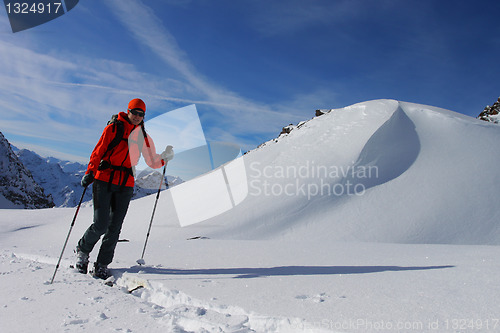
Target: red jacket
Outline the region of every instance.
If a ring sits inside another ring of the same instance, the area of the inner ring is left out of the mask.
[[[140,125],[136,126],[130,123],[126,113],[120,112],[117,120],[122,122],[124,128],[123,139],[113,148],[109,151],[107,151],[109,145],[116,135],[115,123],[106,126],[98,142],[91,155],[86,174],[92,171],[96,179],[112,183],[116,185],[123,185],[129,187],[134,187],[134,178],[131,172],[131,167],[137,164],[142,153],[147,164],[152,168],[160,168],[165,164],[161,157],[156,151],[152,138],[148,134],[146,142]],[[142,145],[141,153],[139,150]],[[147,144],[149,142],[149,149]]]

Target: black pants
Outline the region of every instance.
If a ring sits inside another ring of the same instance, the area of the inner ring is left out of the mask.
[[[93,185],[93,196],[94,218],[93,223],[86,231],[78,243],[79,249],[86,253],[90,253],[102,235],[104,235],[96,262],[103,265],[107,265],[112,262],[115,250],[119,237],[124,219],[126,215],[131,198],[133,194],[133,187],[110,186],[107,182],[96,180]]]

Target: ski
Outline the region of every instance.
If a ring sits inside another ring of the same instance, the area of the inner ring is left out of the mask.
[[[128,290],[128,294],[129,292],[130,294],[139,289],[146,288],[142,285],[139,285],[135,287]]]
[[[205,240],[210,238],[203,236],[194,236],[196,237],[187,238],[187,240],[200,240],[198,239]]]

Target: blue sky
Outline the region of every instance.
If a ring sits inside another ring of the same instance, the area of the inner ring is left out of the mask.
[[[13,34],[5,11],[0,10],[0,131],[17,147],[34,149],[39,154],[86,162],[110,115],[125,110],[129,99],[142,97],[147,105],[147,119],[195,103],[207,140],[234,142],[246,150],[277,136],[283,126],[312,118],[315,109],[337,108],[372,99],[389,98],[441,107],[476,117],[487,104],[492,104],[500,94],[498,55],[500,50],[499,1],[421,0],[356,0],[334,1],[297,0],[275,1],[247,0],[89,0],[81,1],[71,12],[41,26]]]

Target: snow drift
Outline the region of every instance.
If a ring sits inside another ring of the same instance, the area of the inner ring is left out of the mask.
[[[281,238],[285,239],[344,240],[405,243],[500,244],[500,211],[494,202],[500,193],[500,181],[491,170],[500,164],[500,156],[494,148],[500,137],[500,127],[440,108],[389,100],[376,100],[330,111],[298,126],[286,134],[243,156],[247,172],[249,188],[248,195],[242,203],[225,213],[201,223],[206,236],[213,238],[248,239]],[[154,223],[170,225],[176,219],[170,197],[165,194],[159,206],[165,210]],[[199,190],[209,192],[209,187]]]

